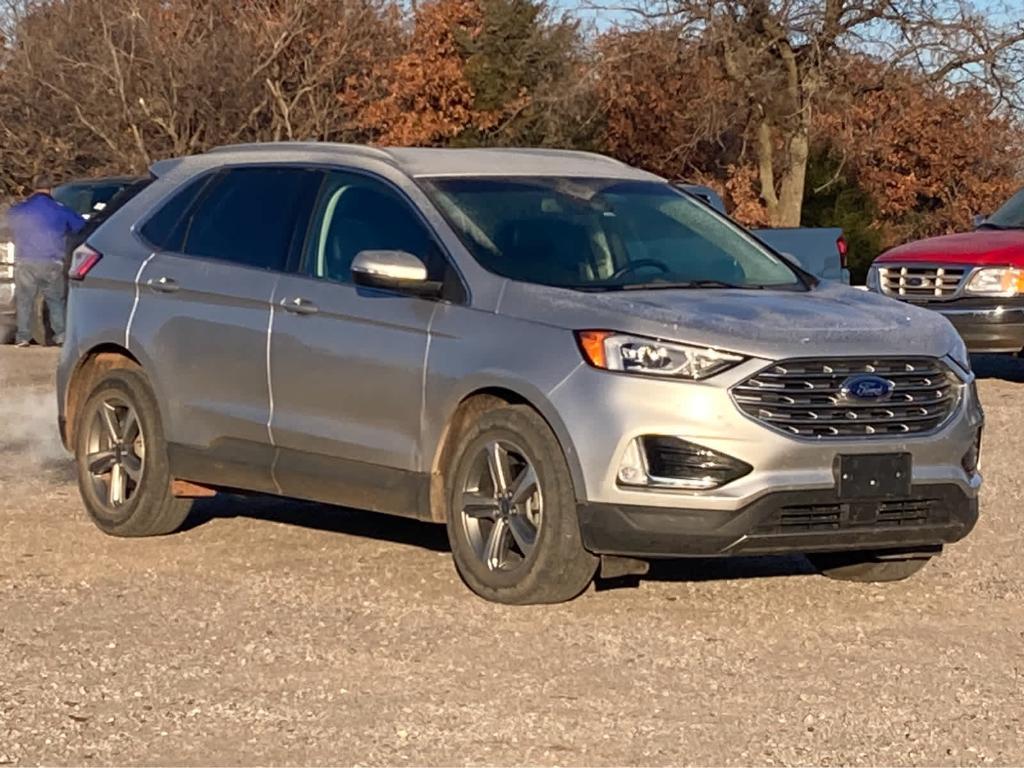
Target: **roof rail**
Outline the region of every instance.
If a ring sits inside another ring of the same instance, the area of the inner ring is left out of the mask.
[[[218,146],[208,150],[207,154],[215,153],[242,152],[277,152],[290,150],[320,152],[346,152],[386,160],[393,162],[391,155],[383,149],[365,145],[312,141],[292,141],[288,142],[268,142],[246,143]]]
[[[616,158],[596,152],[556,148],[538,148],[528,147],[524,148],[508,147],[497,147],[493,148],[486,148],[492,151],[501,151],[536,154],[557,157],[577,157],[582,156],[597,160],[603,161],[620,166],[628,166],[628,164]]]

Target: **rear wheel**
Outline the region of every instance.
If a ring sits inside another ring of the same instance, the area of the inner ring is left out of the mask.
[[[821,574],[833,579],[857,582],[891,582],[904,580],[911,577],[923,568],[934,555],[934,551],[910,552],[901,553],[861,551],[857,552],[816,553],[805,556],[809,561]]]
[[[76,431],[75,445],[80,493],[90,518],[104,532],[115,536],[138,537],[171,533],[180,527],[189,513],[191,501],[174,497],[171,491],[171,477],[164,438],[155,399],[147,381],[140,371],[129,369],[114,369],[97,382],[80,410]]]
[[[566,461],[556,438],[542,418],[527,406],[506,406],[485,413],[460,436],[448,472],[448,533],[456,566],[465,583],[480,596],[496,602],[515,604],[550,603],[570,600],[584,591],[594,577],[599,559],[583,548],[571,479]]]

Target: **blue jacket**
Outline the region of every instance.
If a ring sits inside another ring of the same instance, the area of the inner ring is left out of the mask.
[[[15,258],[34,261],[63,261],[67,246],[67,234],[79,232],[86,225],[86,220],[45,193],[36,193],[17,205],[11,207],[8,213],[8,219],[15,248]]]

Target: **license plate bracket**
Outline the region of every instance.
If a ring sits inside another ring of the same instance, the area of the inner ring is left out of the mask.
[[[837,493],[840,499],[883,499],[906,498],[910,496],[912,475],[912,457],[910,453],[890,453],[888,454],[872,454],[840,455],[836,457],[834,465]]]

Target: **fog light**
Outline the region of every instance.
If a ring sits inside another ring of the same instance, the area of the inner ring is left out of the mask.
[[[982,430],[980,428],[977,432],[971,447],[963,457],[961,462],[964,470],[969,474],[980,471],[980,455]]]
[[[719,452],[675,437],[659,436],[647,436],[631,441],[623,456],[618,472],[619,483],[628,486],[693,490],[707,490],[720,487],[751,472],[753,468],[744,462]]]
[[[629,444],[623,457],[618,472],[618,481],[625,485],[636,485],[641,486],[647,484],[647,472],[640,453],[638,441],[633,439]]]

